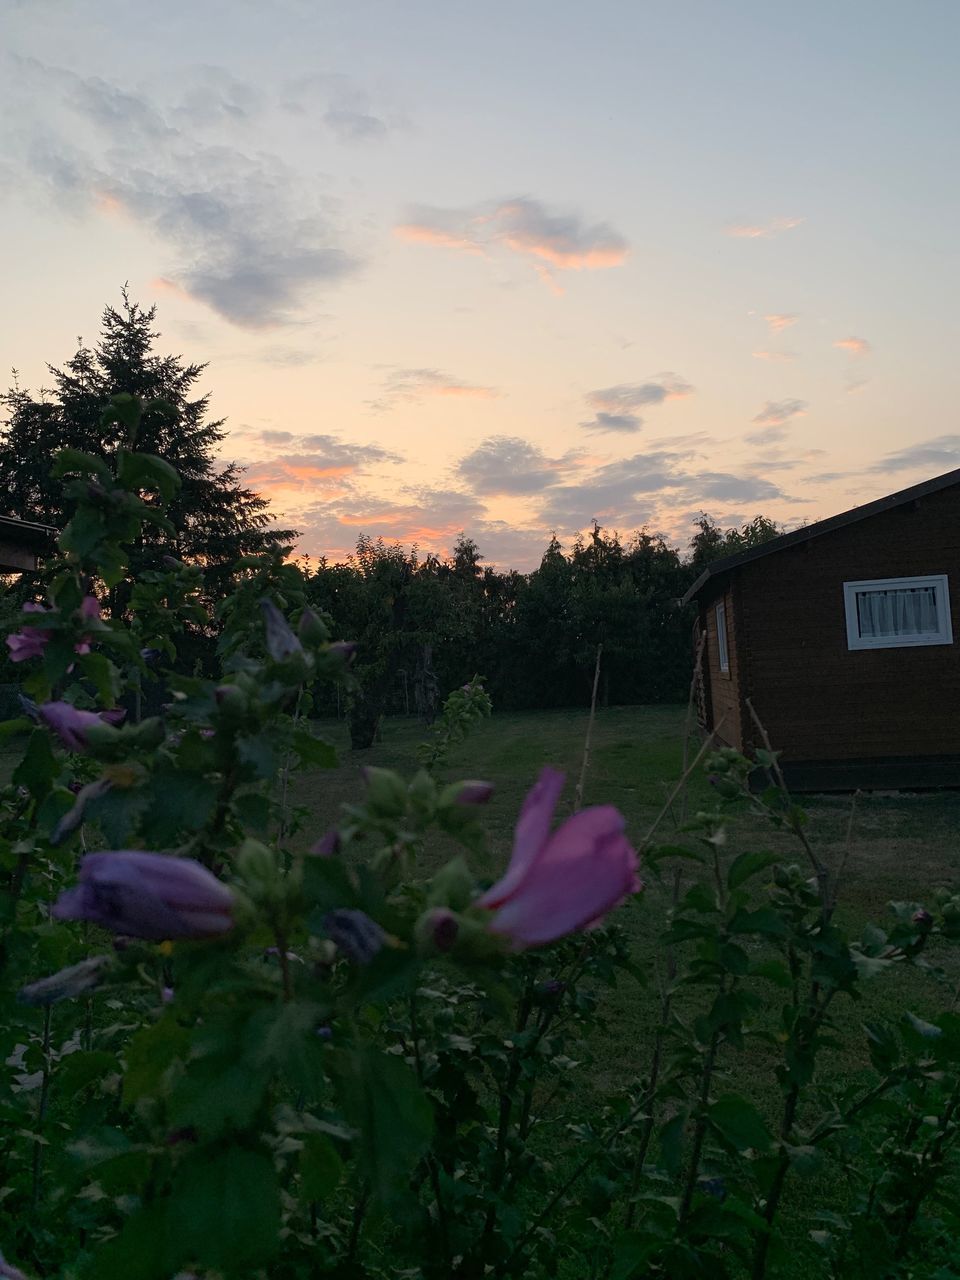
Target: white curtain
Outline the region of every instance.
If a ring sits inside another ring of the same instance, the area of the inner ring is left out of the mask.
[[[936,589],[932,586],[919,587],[857,592],[857,602],[859,629],[861,637],[882,637],[921,635],[938,632]]]

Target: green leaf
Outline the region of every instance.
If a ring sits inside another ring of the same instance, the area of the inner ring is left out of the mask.
[[[41,729],[36,729],[31,735],[23,756],[12,775],[13,784],[25,787],[35,799],[42,799],[49,789],[60,768],[59,764],[51,749],[48,733]]]
[[[747,880],[770,866],[782,861],[779,855],[771,852],[748,852],[738,856],[730,866],[727,877],[728,888],[733,891]]]
[[[115,665],[103,654],[96,651],[80,656],[77,660],[78,665],[84,676],[93,683],[103,704],[107,706],[113,706],[120,696],[121,686],[120,674]]]
[[[769,1152],[773,1146],[773,1140],[761,1116],[754,1106],[738,1095],[727,1095],[720,1098],[708,1108],[708,1117],[711,1125],[723,1140],[741,1152],[751,1149],[761,1152]]]
[[[54,457],[52,471],[53,477],[59,479],[69,474],[95,475],[100,479],[109,481],[111,477],[110,469],[102,458],[90,455],[71,447],[67,447],[58,451]]]
[[[181,481],[179,474],[167,461],[153,455],[131,452],[122,448],[117,451],[117,478],[122,485],[129,490],[148,489],[158,491],[164,500],[169,500],[180,487]]]
[[[158,769],[151,782],[152,801],[146,821],[154,848],[174,845],[181,832],[196,833],[206,825],[212,813],[217,794],[217,785],[203,776],[187,773],[170,767]]]
[[[117,1055],[103,1051],[90,1051],[70,1054],[61,1061],[56,1070],[56,1084],[58,1097],[71,1097],[95,1081],[102,1079],[117,1070]]]
[[[299,1168],[303,1198],[307,1200],[324,1200],[335,1191],[343,1176],[343,1163],[330,1138],[323,1134],[310,1134],[304,1140],[299,1161]]]
[[[184,1075],[177,1081],[170,1100],[170,1115],[174,1128],[194,1126],[203,1137],[216,1137],[229,1131],[247,1128],[252,1124],[261,1106],[271,1075],[270,1065],[265,1062],[256,1063],[231,1056],[216,1054],[190,1062]]]
[[[753,911],[738,909],[730,922],[729,929],[730,933],[758,934],[776,937],[783,937],[787,931],[786,923],[776,911],[769,907],[763,907]]]
[[[316,737],[307,729],[296,729],[293,735],[292,744],[303,765],[313,765],[323,768],[335,768],[337,764],[337,755],[335,747],[324,739]]]
[[[399,1058],[374,1049],[341,1050],[330,1055],[337,1092],[344,1116],[357,1132],[358,1159],[374,1193],[382,1203],[389,1203],[407,1189],[409,1175],[431,1138],[433,1127],[432,1108],[409,1067]]]
[[[184,1160],[169,1206],[170,1219],[177,1224],[179,1249],[183,1258],[195,1258],[205,1266],[231,1272],[239,1270],[246,1274],[269,1259],[279,1248],[280,1194],[277,1176],[271,1159],[262,1152],[232,1145],[214,1152],[202,1151]]]
[[[123,1100],[126,1105],[159,1091],[165,1074],[174,1061],[186,1054],[189,1043],[188,1031],[179,1025],[172,1014],[168,1013],[156,1023],[135,1033],[128,1042],[124,1053],[126,1068],[123,1086]]]

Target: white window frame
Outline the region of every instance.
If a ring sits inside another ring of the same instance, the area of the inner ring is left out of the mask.
[[[726,603],[722,601],[715,606],[715,622],[717,634],[717,641],[718,663],[720,672],[729,675],[729,654],[726,621]]]
[[[851,581],[843,584],[848,650],[856,650],[898,648],[953,644],[953,636],[948,577],[944,574]],[[859,592],[925,587],[934,586],[939,627],[936,633],[915,636],[865,637],[860,634],[858,617],[857,596]]]

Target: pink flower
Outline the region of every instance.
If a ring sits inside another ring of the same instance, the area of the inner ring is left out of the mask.
[[[542,945],[600,922],[622,900],[643,887],[637,876],[638,857],[624,834],[626,820],[614,806],[593,806],[572,816],[551,833],[550,827],[564,782],[564,773],[545,767],[525,800],[516,828],[512,856],[505,875],[478,900],[477,905],[495,911],[488,929],[509,939],[515,949]]]
[[[43,723],[54,732],[71,751],[82,752],[86,750],[88,743],[86,735],[89,728],[105,723],[116,723],[117,710],[100,713],[83,710],[63,701],[52,701],[40,705],[36,710],[36,714]]]
[[[49,631],[36,627],[29,627],[22,631],[10,634],[5,639],[10,652],[11,661],[17,663],[42,655],[51,635]],[[32,602],[28,602],[23,605],[23,613],[43,613],[50,612],[45,606]]]

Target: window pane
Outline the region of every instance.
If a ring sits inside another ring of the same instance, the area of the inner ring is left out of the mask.
[[[859,632],[862,637],[918,636],[939,633],[936,587],[931,586],[857,592],[857,609]]]

